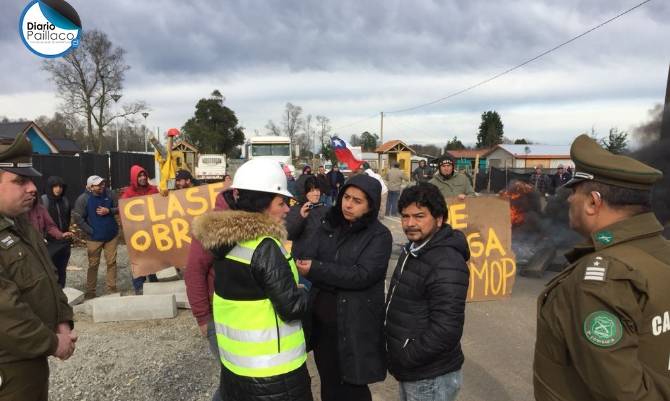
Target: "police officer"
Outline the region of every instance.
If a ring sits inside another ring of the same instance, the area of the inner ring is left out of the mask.
[[[28,223],[25,214],[35,202],[36,190],[31,178],[40,176],[31,163],[32,147],[25,135],[21,134],[13,141],[0,141],[0,401],[43,401],[48,399],[48,382],[49,370],[47,357],[52,355],[64,360],[69,358],[74,351],[77,336],[73,329],[72,312],[65,295],[58,284],[54,268],[40,234]]]
[[[663,228],[651,211],[651,188],[662,176],[661,172],[629,157],[611,154],[586,135],[581,135],[572,143],[571,156],[576,166],[574,177],[565,185],[572,190],[569,209],[571,227],[589,239],[566,256],[571,264],[549,283],[538,299],[537,334],[534,363],[534,392],[537,401],[670,400],[670,244],[661,235]]]

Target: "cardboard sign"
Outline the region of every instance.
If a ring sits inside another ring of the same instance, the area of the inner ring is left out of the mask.
[[[220,182],[181,190],[170,191],[167,197],[158,194],[119,200],[119,212],[132,270],[133,277],[144,276],[171,266],[182,268],[186,265],[191,238],[191,223],[194,218],[208,211],[213,210],[217,195],[224,189],[224,183]]]
[[[452,228],[463,231],[466,236],[471,254],[468,264],[470,271],[470,279],[467,301],[481,301],[507,298],[511,296],[516,274],[516,258],[511,248],[512,242],[510,211],[510,205],[508,200],[492,196],[486,197],[467,198],[463,201],[456,198],[447,199],[449,214],[449,222]]]

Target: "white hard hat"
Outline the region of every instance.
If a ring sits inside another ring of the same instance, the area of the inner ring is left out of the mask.
[[[287,181],[286,176],[280,163],[276,161],[260,159],[252,159],[239,167],[234,176],[233,182],[231,187],[237,189],[250,190],[270,193],[274,193],[289,197],[294,197],[287,189]]]

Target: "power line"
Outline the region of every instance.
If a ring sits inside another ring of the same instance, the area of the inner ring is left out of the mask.
[[[346,128],[353,125],[357,125],[358,124],[374,118],[375,119],[379,117],[378,113],[374,115],[370,116],[344,125],[333,128],[332,131],[336,131],[341,129]]]
[[[414,110],[432,105],[441,102],[459,95],[486,84],[494,80],[512,72],[557,50],[598,29],[648,3],[653,0],[646,0],[638,4],[603,22],[580,34],[550,49],[543,52],[538,55],[504,71],[484,80],[458,91],[441,98],[422,104],[404,109],[387,112],[383,114],[401,113]]]

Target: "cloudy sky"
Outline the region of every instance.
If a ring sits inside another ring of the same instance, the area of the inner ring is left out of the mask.
[[[228,1],[96,1],[68,0],[80,15],[84,28],[105,31],[114,44],[127,50],[126,61],[131,67],[126,77],[123,100],[145,100],[152,109],[147,124],[159,128],[180,127],[193,114],[196,101],[219,88],[226,98],[226,105],[235,111],[248,136],[264,132],[268,119],[280,122],[286,101],[303,107],[306,114],[329,116],[335,132],[346,138],[364,131],[379,132],[379,111],[388,112],[384,121],[384,139],[402,139],[410,143],[442,143],[454,136],[473,144],[482,111],[494,109],[501,113],[507,138],[527,138],[538,143],[567,144],[578,134],[595,128],[602,136],[613,126],[627,131],[648,120],[648,110],[663,100],[670,59],[670,0],[653,0],[619,19],[530,64],[478,88],[439,103],[405,112],[391,113],[439,99],[484,80],[537,55],[633,7],[643,0],[480,0],[292,1],[250,0]],[[58,110],[58,101],[48,75],[40,69],[41,59],[24,48],[17,30],[19,16],[27,0],[1,0],[0,12],[0,116],[32,119]]]

